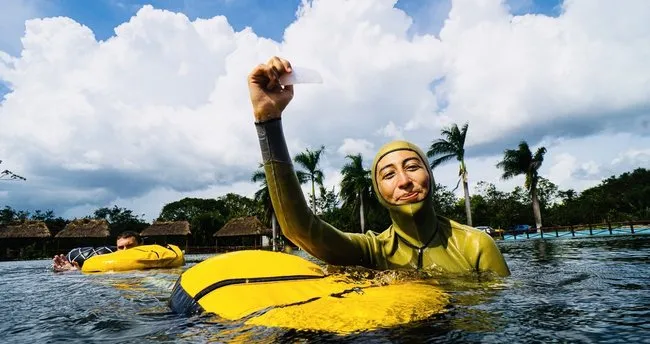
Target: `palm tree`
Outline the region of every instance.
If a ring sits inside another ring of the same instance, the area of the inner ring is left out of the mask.
[[[254,200],[263,206],[264,212],[264,218],[265,222],[270,220],[272,228],[272,245],[273,251],[277,251],[277,239],[278,235],[277,228],[277,222],[274,211],[269,191],[263,164],[260,164],[258,170],[254,171],[251,177],[251,181],[256,183],[259,182],[261,186],[259,190],[254,193]]]
[[[504,152],[504,159],[495,166],[503,169],[502,179],[506,180],[522,174],[526,176],[525,185],[526,190],[528,190],[531,197],[536,225],[538,229],[542,227],[542,223],[540,209],[539,201],[537,193],[537,186],[540,178],[538,172],[543,162],[544,155],[547,151],[545,147],[540,147],[533,156],[533,155],[526,141],[521,141],[517,150],[506,149]]]
[[[471,206],[468,183],[468,174],[464,158],[465,151],[464,147],[469,123],[465,123],[461,129],[454,123],[451,127],[442,129],[441,134],[443,138],[433,141],[426,155],[431,159],[435,158],[431,163],[431,169],[435,168],[441,164],[455,158],[459,161],[459,183],[462,179],[464,189],[465,207],[468,225],[472,226]]]
[[[361,153],[356,155],[348,155],[345,157],[351,160],[351,161],[344,165],[341,171],[343,177],[341,183],[341,189],[340,193],[345,205],[352,206],[353,209],[358,206],[360,219],[361,233],[365,232],[364,198],[367,199],[371,196],[372,183],[369,170],[363,168]]]
[[[315,151],[312,151],[308,149],[304,152],[299,153],[294,157],[294,161],[301,167],[307,171],[302,171],[300,170],[296,171],[297,177],[301,184],[311,180],[312,194],[312,210],[315,215],[316,213],[315,184],[322,186],[324,177],[322,171],[317,168],[322,154],[325,148],[323,145],[321,148]]]

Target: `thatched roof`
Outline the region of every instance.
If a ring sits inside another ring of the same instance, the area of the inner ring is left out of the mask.
[[[218,231],[213,235],[217,237],[236,236],[269,235],[272,233],[271,229],[267,228],[254,216],[244,217],[236,218],[231,220],[227,223]]]
[[[149,236],[185,236],[191,234],[189,222],[185,221],[176,221],[162,222],[156,221],[150,226],[142,231],[140,235],[144,237]]]
[[[11,238],[47,238],[51,236],[49,229],[43,221],[25,221],[22,223],[8,226],[4,228],[0,228],[0,238],[6,239]]]
[[[105,238],[110,236],[109,227],[107,220],[85,219],[77,219],[67,224],[65,228],[54,237],[59,238]]]

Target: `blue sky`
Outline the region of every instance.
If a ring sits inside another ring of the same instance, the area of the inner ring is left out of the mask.
[[[296,18],[295,13],[301,2],[300,0],[153,0],[146,1],[138,0],[50,0],[37,3],[39,13],[44,16],[65,16],[85,25],[92,29],[98,40],[104,40],[112,36],[117,25],[129,20],[143,5],[150,4],[156,8],[185,13],[192,20],[198,17],[207,18],[219,15],[226,16],[231,25],[237,30],[251,26],[258,35],[280,41],[285,28]],[[414,27],[419,28],[418,33],[428,32],[436,34],[445,18],[444,13],[451,8],[450,0],[399,0],[396,6],[410,15],[414,20]],[[557,17],[560,12],[561,0],[507,0],[513,14],[538,13]],[[433,21],[429,15],[432,10],[439,13]]]

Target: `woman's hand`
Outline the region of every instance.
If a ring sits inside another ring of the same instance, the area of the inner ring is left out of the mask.
[[[279,77],[292,71],[289,61],[278,57],[273,57],[265,64],[261,64],[254,68],[248,77],[248,83],[253,110],[256,122],[261,122],[273,119],[280,118],[283,111],[292,99],[294,94],[292,85],[280,86]]]

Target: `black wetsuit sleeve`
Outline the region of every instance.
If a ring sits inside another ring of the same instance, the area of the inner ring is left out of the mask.
[[[294,243],[315,257],[334,265],[360,265],[374,268],[376,264],[377,245],[373,241],[374,236],[342,232],[314,215],[306,202],[290,157],[283,133],[281,120],[277,119],[256,124],[264,165],[267,183],[274,210],[282,231],[285,236]]]

